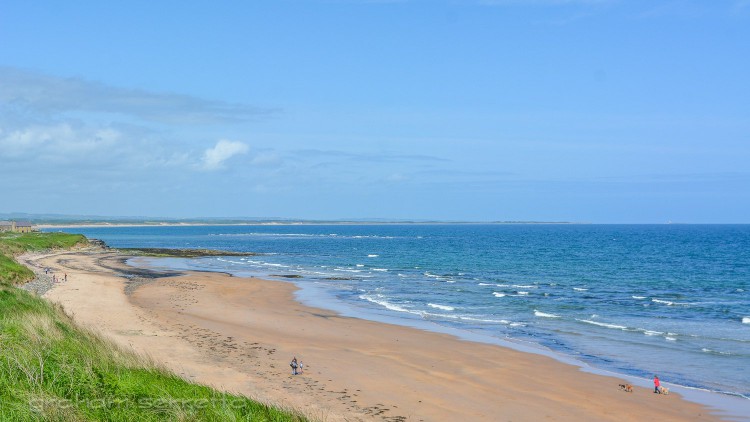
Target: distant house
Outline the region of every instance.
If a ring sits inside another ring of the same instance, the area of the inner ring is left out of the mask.
[[[14,230],[15,232],[28,233],[32,231],[33,227],[32,223],[31,222],[23,221],[16,221],[15,224]]]
[[[33,232],[33,227],[32,223],[25,221],[0,221],[0,232],[6,232],[10,231],[24,233]]]

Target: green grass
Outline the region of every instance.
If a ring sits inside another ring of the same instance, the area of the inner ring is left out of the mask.
[[[4,232],[0,234],[0,253],[8,255],[13,255],[29,251],[36,251],[50,249],[65,249],[84,244],[88,242],[84,236],[79,234],[72,234],[60,232],[54,233],[42,233],[38,232],[26,233]]]
[[[0,254],[0,285],[10,285],[19,284],[25,281],[31,280],[34,276],[33,272],[24,266],[18,263],[14,260],[4,255]]]
[[[294,413],[273,408],[239,396],[219,392],[210,388],[185,381],[149,360],[124,349],[75,324],[61,308],[18,288],[6,284],[0,286],[0,421],[205,421],[305,421]],[[32,236],[0,236],[0,248],[9,248],[4,242],[11,240],[13,250],[49,249],[51,245],[74,245],[80,243],[72,238],[36,234]],[[18,265],[9,257],[0,255],[0,279],[11,280],[16,277],[6,273]]]
[[[57,249],[67,249],[79,245],[85,245],[88,241],[84,236],[76,234],[60,233],[25,233],[3,232],[0,235],[0,285],[17,285],[33,279],[34,275],[32,271],[15,261],[13,257],[24,252]]]

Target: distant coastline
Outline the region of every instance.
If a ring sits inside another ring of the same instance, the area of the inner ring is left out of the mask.
[[[219,226],[256,226],[260,225],[273,226],[328,225],[506,225],[540,225],[563,224],[567,225],[586,224],[591,223],[563,222],[510,221],[471,222],[467,221],[315,221],[298,220],[294,221],[247,221],[225,222],[202,221],[180,222],[159,221],[149,222],[78,222],[74,221],[64,222],[36,223],[35,227],[42,229],[47,229],[73,227],[89,228],[108,227],[155,227],[162,226],[166,227]]]
[[[21,213],[0,213],[0,220],[19,220],[30,221],[38,228],[73,227],[142,227],[165,226],[237,226],[260,225],[371,225],[412,224],[416,225],[425,224],[438,225],[445,224],[466,225],[489,224],[591,224],[587,222],[554,221],[508,220],[478,221],[450,220],[404,219],[374,218],[345,218],[328,220],[322,219],[289,218],[277,217],[200,217],[180,218],[137,216],[111,216],[85,215],[45,214]]]

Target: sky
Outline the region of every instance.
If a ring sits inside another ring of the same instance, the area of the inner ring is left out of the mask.
[[[10,1],[0,7],[0,214],[13,212],[185,218],[200,217],[245,217],[311,219],[399,219],[461,221],[559,221],[607,223],[750,223],[750,0],[337,0],[224,2],[154,1]]]

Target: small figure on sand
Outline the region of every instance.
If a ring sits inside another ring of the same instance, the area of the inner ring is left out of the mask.
[[[298,373],[298,371],[297,371],[299,364],[298,366],[297,360],[295,355],[290,363],[290,365],[292,369],[292,375],[297,375]]]
[[[304,364],[300,359],[299,363],[298,374],[302,374],[304,371]]]
[[[64,281],[67,282],[67,273],[64,273]]]
[[[654,381],[654,393],[661,393],[660,381],[658,377],[658,376],[655,375],[654,378],[653,383]]]

